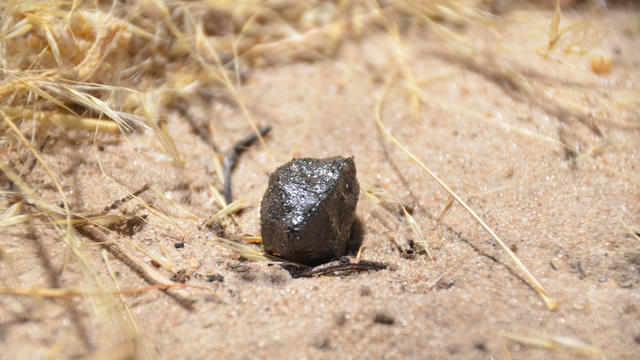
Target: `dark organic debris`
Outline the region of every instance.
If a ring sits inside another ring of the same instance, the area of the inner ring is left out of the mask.
[[[141,194],[146,191],[150,188],[150,184],[145,184],[143,187],[129,195],[126,196],[118,200],[117,200],[110,205],[105,207],[104,210],[106,212],[113,210],[117,208],[121,205],[127,202],[132,199],[132,198]]]
[[[131,236],[139,231],[144,227],[148,215],[146,214],[141,215],[143,216],[135,215],[129,218],[125,221],[121,223],[116,224],[111,227],[120,233],[129,236]]]
[[[474,344],[474,348],[482,352],[487,352],[487,347],[485,342],[484,342],[481,341]]]
[[[227,267],[228,270],[234,271],[239,273],[246,272],[250,271],[251,269],[250,267],[244,264],[228,264]]]
[[[308,265],[318,265],[343,256],[347,253],[359,194],[354,158],[333,157],[324,159],[300,158],[286,163],[271,174],[268,187],[261,204],[261,228],[263,245],[266,252],[286,260]]]
[[[441,279],[435,284],[436,289],[441,290],[445,290],[449,289],[455,285],[456,280],[446,281],[448,280]]]
[[[301,269],[297,267],[285,267],[291,274],[293,278],[327,276],[341,276],[368,271],[377,271],[389,268],[388,264],[380,262],[361,260],[345,256],[336,261],[310,268]]]
[[[224,280],[224,276],[219,274],[210,274],[205,276],[207,281],[210,282],[223,282]]]
[[[231,191],[231,173],[236,163],[239,156],[246,148],[250,146],[259,138],[258,134],[253,133],[235,144],[231,149],[227,151],[223,160],[224,186],[223,194],[228,205],[233,201]],[[270,126],[264,126],[259,129],[258,132],[261,136],[265,136],[270,132],[271,128]]]
[[[374,318],[374,323],[376,323],[386,325],[392,325],[395,323],[395,319],[391,316],[385,313],[377,313]]]
[[[171,280],[175,282],[184,283],[190,279],[191,278],[187,271],[183,269],[180,270],[172,276]]]
[[[363,285],[360,289],[360,295],[363,296],[370,296],[372,292],[371,288],[365,285]]]
[[[174,245],[175,248],[178,249],[184,248],[184,242],[175,242]]]
[[[639,268],[640,268],[640,252],[636,251],[631,251],[633,252],[625,252],[624,255],[624,259],[629,263]]]

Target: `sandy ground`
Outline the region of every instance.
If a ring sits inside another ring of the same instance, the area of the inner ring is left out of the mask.
[[[148,345],[147,350],[162,358],[199,359],[205,358],[340,359],[508,358],[525,359],[576,358],[576,353],[524,345],[499,335],[505,333],[543,337],[560,336],[579,340],[604,350],[597,358],[633,359],[640,353],[640,245],[623,223],[640,230],[639,114],[611,105],[640,87],[640,35],[630,30],[640,22],[638,11],[611,10],[603,14],[565,13],[565,24],[586,17],[608,33],[597,48],[614,57],[612,73],[600,76],[592,72],[587,58],[558,53],[551,60],[535,54],[553,13],[514,14],[492,31],[469,26],[465,33],[476,34],[484,59],[520,70],[547,87],[539,98],[514,87],[498,74],[448,55],[430,30],[410,31],[402,45],[424,96],[418,119],[410,115],[406,89],[395,85],[384,102],[382,121],[396,137],[458,193],[487,221],[560,304],[556,311],[549,311],[514,263],[458,204],[437,219],[449,196],[379,131],[374,121],[374,105],[382,92],[384,79],[396,66],[386,31],[347,41],[334,59],[286,63],[250,70],[242,91],[255,123],[274,127],[265,142],[243,153],[233,174],[233,197],[245,197],[246,208],[227,234],[259,234],[259,205],[271,171],[292,156],[354,155],[361,187],[380,186],[409,204],[435,259],[406,253],[410,240],[417,240],[396,206],[378,208],[361,193],[357,214],[365,229],[362,258],[389,263],[391,269],[345,276],[293,279],[281,266],[245,261],[212,239],[212,231],[199,225],[217,210],[207,183],[220,187],[211,162],[212,146],[193,130],[213,119],[214,132],[211,142],[222,151],[252,131],[238,107],[216,92],[189,99],[185,111],[166,114],[167,125],[187,166],[176,168],[151,133],[99,138],[101,150],[85,132],[54,132],[42,152],[59,176],[74,211],[93,214],[124,195],[115,182],[133,191],[149,183],[152,188],[140,196],[176,220],[173,225],[150,213],[146,224],[127,239],[169,259],[190,276],[187,284],[202,285],[206,289],[185,289],[196,304],[189,310],[161,291],[150,291],[126,297]],[[0,359],[79,358],[112,345],[94,326],[96,321],[80,302],[3,295],[0,299]],[[5,287],[75,287],[81,277],[66,248],[49,228],[16,226],[2,230],[0,241],[7,256],[0,264],[0,277]],[[149,285],[112,254],[105,254],[123,289]],[[50,202],[60,198],[41,165],[24,179]],[[109,279],[99,247],[86,239],[85,248]],[[127,216],[150,212],[131,201],[113,212]],[[14,164],[29,163],[26,151],[8,159]],[[111,238],[149,262],[150,258],[115,237]],[[578,155],[610,144],[592,157]],[[222,274],[223,281],[206,281],[206,275]],[[561,147],[560,142],[570,145],[578,154]]]

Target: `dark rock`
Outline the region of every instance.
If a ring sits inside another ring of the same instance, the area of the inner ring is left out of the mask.
[[[261,224],[262,242],[266,252],[284,259],[308,265],[318,265],[345,255],[352,229],[359,190],[353,158],[332,157],[324,159],[301,158],[292,160],[280,167],[270,176],[268,188],[261,203]]]

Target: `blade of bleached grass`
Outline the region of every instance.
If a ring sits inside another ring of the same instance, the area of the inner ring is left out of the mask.
[[[96,110],[104,114],[117,123],[121,130],[126,131],[132,131],[133,127],[129,123],[129,122],[122,118],[119,113],[114,110],[106,103],[100,99],[87,93],[80,92],[71,87],[64,87],[72,96],[73,94],[73,99],[79,103],[84,105],[89,108]]]
[[[553,335],[547,334],[536,336],[522,335],[505,332],[497,332],[498,335],[518,342],[522,344],[534,346],[552,350],[559,349],[561,348],[575,352],[581,355],[598,355],[602,354],[602,349],[598,347],[586,343],[580,340],[564,336]]]
[[[382,203],[383,199],[397,203],[401,208],[407,222],[417,238],[420,245],[426,252],[430,259],[433,261],[434,259],[430,251],[427,243],[427,239],[424,235],[420,227],[416,221],[406,208],[402,201],[385,190],[379,188],[363,185],[365,192],[365,196],[373,202],[376,207],[378,207],[386,213],[389,212],[385,209],[380,207],[379,204]],[[392,218],[396,219],[393,215],[389,214]]]
[[[413,161],[418,165],[448,193],[480,224],[503,249],[511,258],[524,274],[529,283],[540,296],[549,310],[554,310],[558,307],[558,303],[542,285],[537,280],[528,269],[504,242],[476,213],[472,208],[420,160],[392,135],[384,125],[381,120],[381,108],[391,86],[394,76],[390,76],[381,95],[376,102],[374,113],[374,119],[381,131],[389,138],[392,143],[400,149]]]
[[[417,236],[424,249],[431,260],[433,261],[434,259],[428,247],[425,236],[413,217],[408,212],[404,206],[401,206],[405,217],[411,228]]]
[[[242,203],[244,202],[245,198],[241,198],[227,205],[207,220],[204,223],[205,226],[216,220],[220,219],[226,216],[234,213],[238,211],[242,208]]]

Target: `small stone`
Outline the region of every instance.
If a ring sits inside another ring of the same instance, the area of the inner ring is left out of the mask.
[[[176,242],[175,244],[174,242],[174,246],[177,250],[178,249],[184,248],[184,243],[182,242]]]
[[[347,248],[353,225],[359,190],[353,158],[333,157],[324,159],[301,158],[293,160],[283,165],[271,174],[268,187],[261,202],[261,224],[262,242],[266,252],[284,259],[308,265],[318,265],[343,256],[348,252]]]

